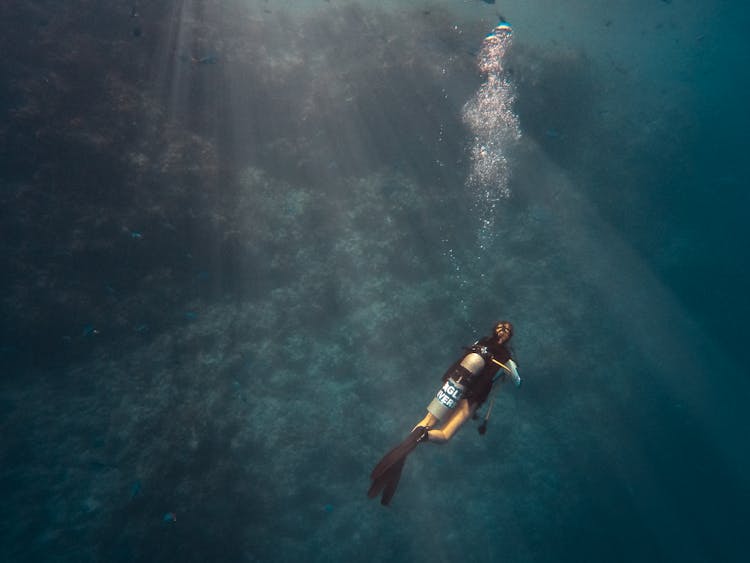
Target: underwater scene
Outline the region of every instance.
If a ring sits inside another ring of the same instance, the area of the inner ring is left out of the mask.
[[[0,562],[741,562],[750,551],[750,371],[745,364],[750,314],[750,191],[747,155],[750,126],[750,6],[726,0],[382,0],[8,0],[0,3],[0,497]]]

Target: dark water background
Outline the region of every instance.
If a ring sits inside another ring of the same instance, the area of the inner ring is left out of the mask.
[[[411,5],[337,2],[76,2],[3,2],[0,71],[0,238],[2,314],[0,321],[0,560],[21,561],[745,561],[750,510],[746,348],[750,281],[747,171],[748,9],[740,2],[679,1],[595,2],[422,2]],[[397,497],[388,510],[365,498],[370,468],[421,417],[446,365],[500,316],[514,320],[522,389],[502,388],[486,437],[468,426],[446,447],[422,447],[409,459]],[[497,210],[497,236],[487,249],[476,246],[475,197],[466,187],[468,134],[460,110],[480,84],[473,56],[500,12],[514,24],[515,42],[510,58],[523,137],[511,154],[511,195]]]

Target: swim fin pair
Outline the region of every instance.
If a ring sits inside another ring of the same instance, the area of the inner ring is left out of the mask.
[[[371,474],[372,483],[368,491],[368,498],[374,498],[382,492],[381,504],[387,507],[396,491],[406,458],[417,446],[420,442],[427,439],[428,428],[418,425],[403,442],[386,453],[373,470]]]

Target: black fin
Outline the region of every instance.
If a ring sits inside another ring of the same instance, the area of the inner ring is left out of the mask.
[[[380,477],[380,478],[373,481],[368,491],[367,496],[371,499],[378,496],[385,487],[388,481],[385,475]]]
[[[374,480],[367,494],[370,499],[378,496],[382,491],[381,504],[385,506],[389,504],[397,489],[406,459],[405,456],[395,463],[384,473],[378,478]]]
[[[376,480],[392,467],[396,463],[411,453],[417,446],[424,433],[424,427],[416,427],[404,441],[386,453],[373,470],[371,474],[371,479]]]
[[[388,479],[381,498],[381,504],[385,506],[389,505],[390,502],[397,489],[406,459],[405,457],[391,467],[391,468],[388,472]]]

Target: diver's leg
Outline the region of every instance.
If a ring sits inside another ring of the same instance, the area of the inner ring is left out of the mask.
[[[428,435],[428,441],[438,443],[444,443],[450,440],[457,431],[467,420],[471,418],[476,409],[476,405],[471,406],[466,399],[461,399],[454,412],[442,428],[438,429],[430,429]]]
[[[412,431],[420,426],[427,427],[432,427],[438,420],[436,416],[428,412],[422,420],[416,424]]]

